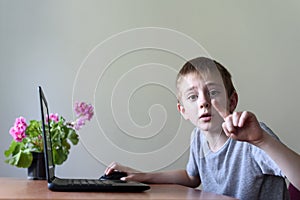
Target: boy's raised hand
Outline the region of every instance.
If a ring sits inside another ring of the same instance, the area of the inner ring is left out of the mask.
[[[258,121],[256,117],[253,113],[247,111],[239,112],[233,112],[232,114],[225,108],[220,105],[216,100],[212,100],[212,104],[215,109],[220,115],[224,120],[222,127],[226,135],[236,140],[242,141],[246,141],[255,145],[258,145],[263,141],[265,132],[264,131],[260,126]]]

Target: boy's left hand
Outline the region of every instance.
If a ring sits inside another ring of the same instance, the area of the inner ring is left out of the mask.
[[[223,108],[214,100],[213,99],[212,104],[217,111],[222,117],[224,120],[222,127],[227,136],[240,141],[246,141],[250,143],[255,145],[259,145],[263,141],[265,132],[264,131],[260,126],[260,125],[256,117],[253,113],[247,111],[239,112],[234,112],[231,114],[224,108]]]

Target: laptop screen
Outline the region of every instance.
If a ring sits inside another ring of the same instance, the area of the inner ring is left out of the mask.
[[[46,171],[48,182],[51,182],[55,175],[54,173],[55,167],[53,162],[52,151],[51,138],[50,134],[50,130],[49,128],[50,126],[48,118],[49,114],[48,108],[48,104],[42,89],[39,85],[39,93],[41,109],[41,118],[43,135],[44,151],[45,157]]]

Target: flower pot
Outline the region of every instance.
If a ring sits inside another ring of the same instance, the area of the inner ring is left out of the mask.
[[[33,159],[32,162],[31,166],[28,169],[28,173],[27,178],[31,180],[46,180],[46,173],[45,166],[44,153],[40,153],[32,152]]]

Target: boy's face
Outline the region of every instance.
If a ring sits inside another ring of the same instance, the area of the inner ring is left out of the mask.
[[[215,99],[219,105],[226,109],[231,110],[225,87],[224,86],[221,76],[218,73],[214,74],[208,74],[203,77],[200,75],[193,73],[191,73],[183,77],[179,86],[179,91],[181,95],[181,104],[178,104],[178,108],[182,115],[186,120],[190,120],[193,124],[199,128],[204,131],[219,131],[222,123],[223,119],[218,113],[212,105],[211,100]]]

